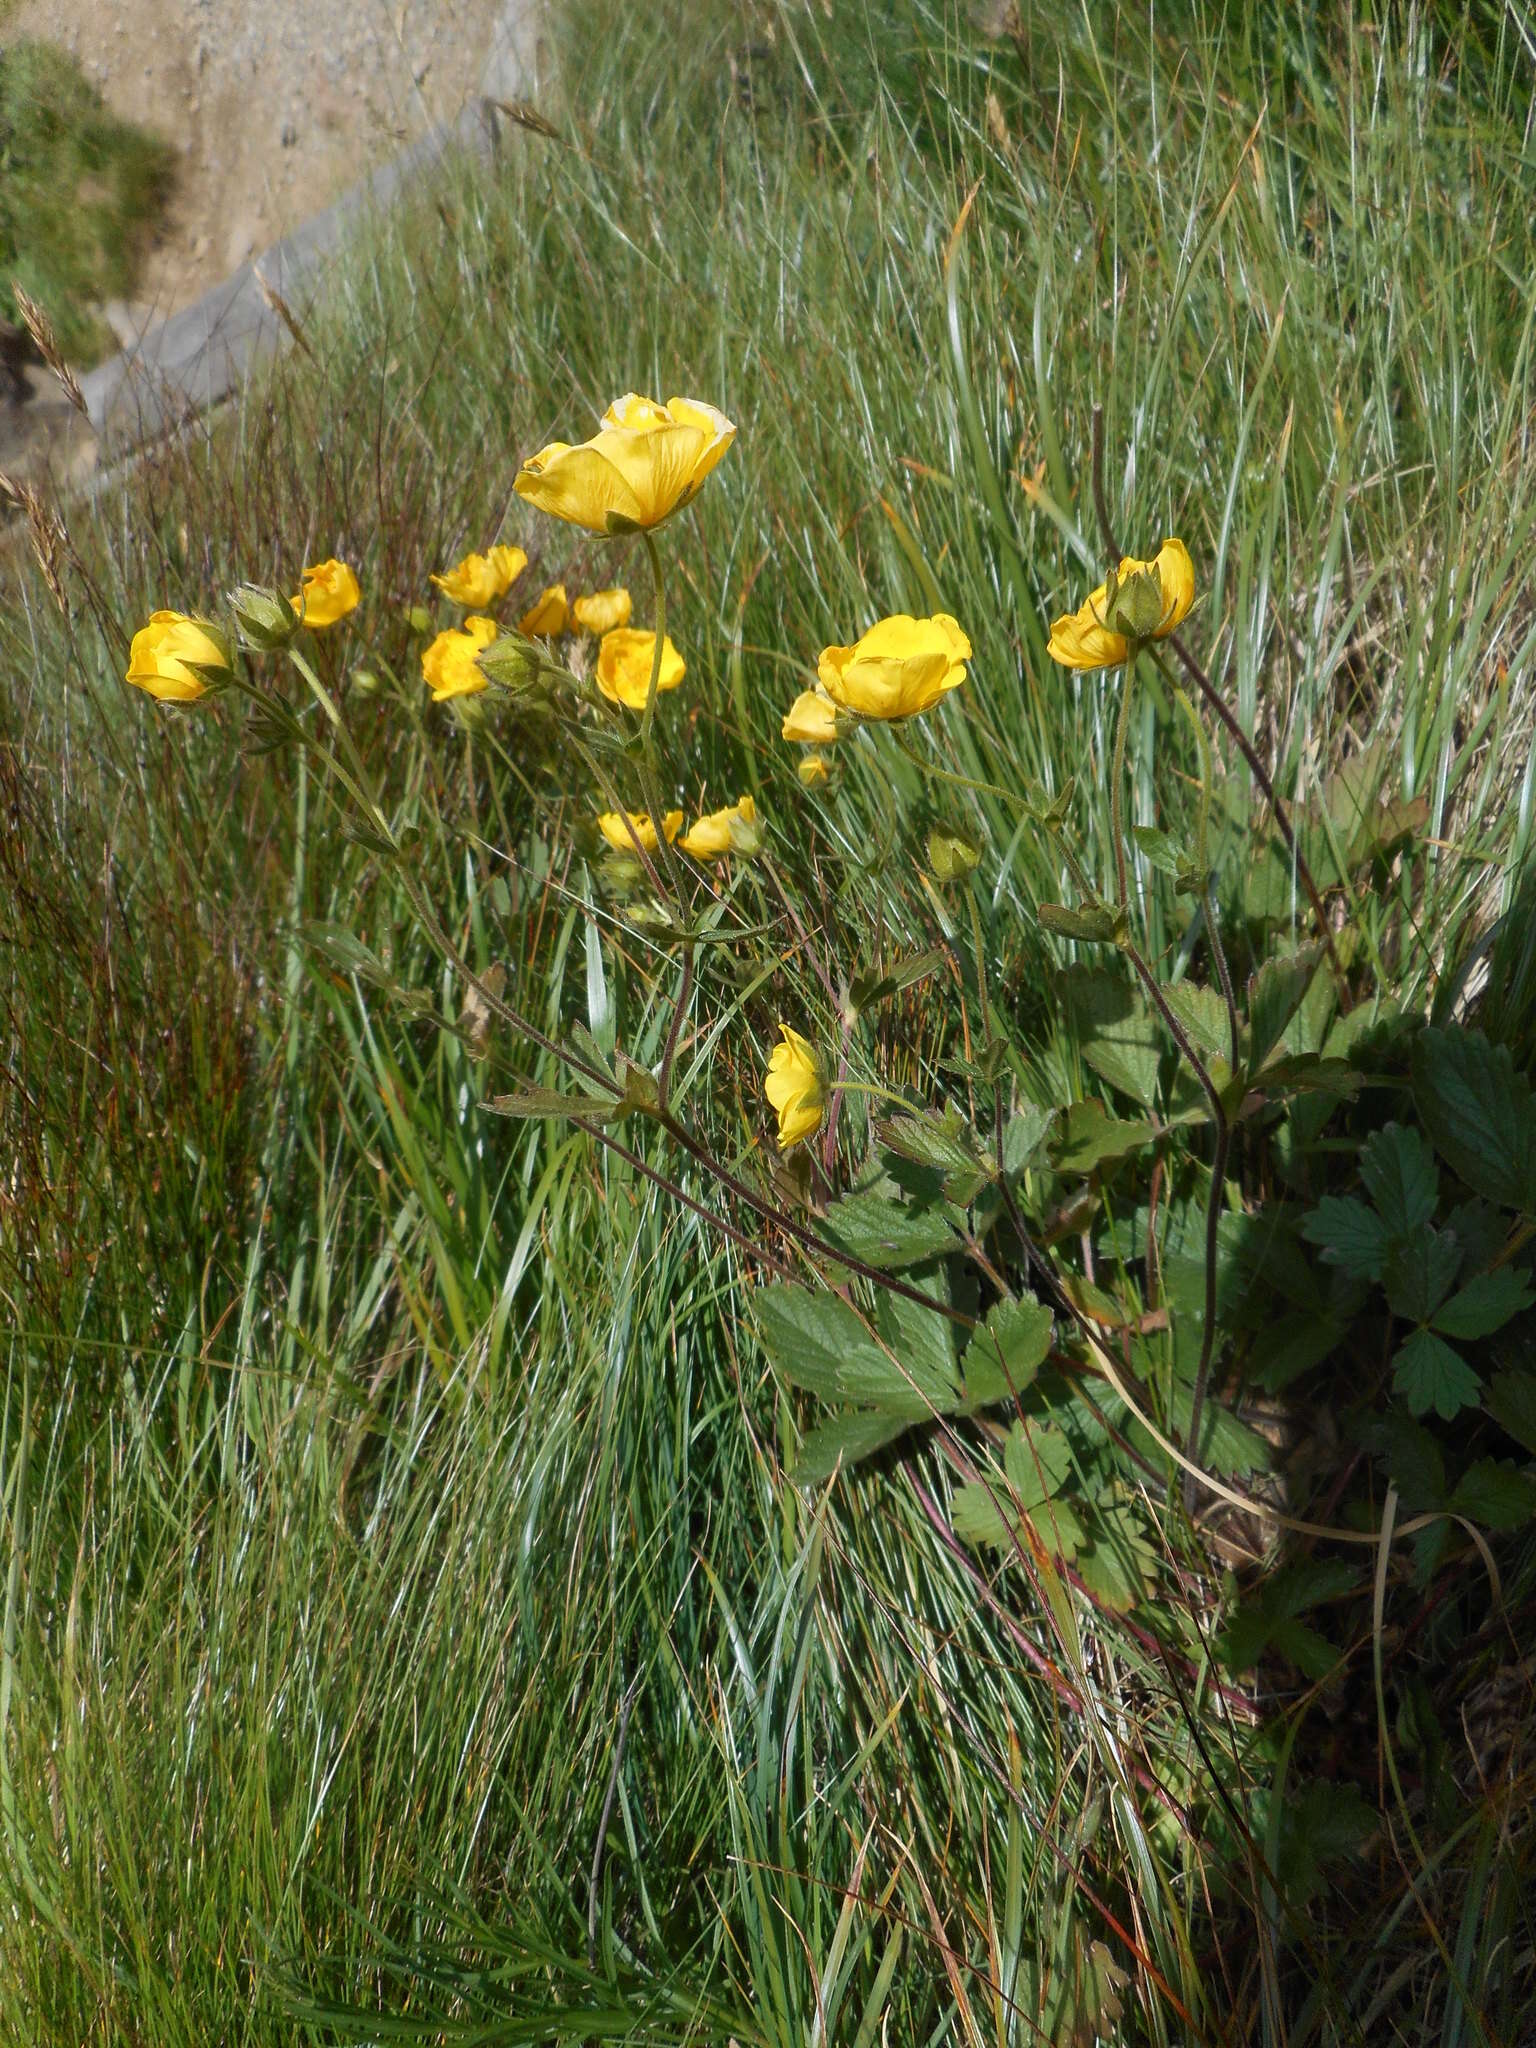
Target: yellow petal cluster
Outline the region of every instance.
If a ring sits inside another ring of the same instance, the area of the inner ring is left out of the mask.
[[[600,643],[596,671],[597,685],[606,699],[641,712],[645,708],[656,639],[653,631],[619,626],[605,633]],[[686,672],[685,664],[669,635],[664,639],[657,687],[658,693],[678,687]]]
[[[922,621],[901,613],[880,621],[851,646],[825,648],[817,668],[821,688],[834,704],[862,719],[897,720],[923,713],[963,682],[972,651],[970,641],[953,618],[942,613]]]
[[[527,565],[527,555],[520,547],[498,544],[484,554],[468,553],[452,568],[430,579],[452,602],[480,611],[503,597]]]
[[[1048,648],[1049,655],[1060,664],[1078,670],[1095,670],[1124,664],[1132,653],[1132,639],[1109,624],[1108,583],[1100,584],[1075,614],[1064,614],[1052,623]],[[1135,577],[1152,576],[1161,587],[1162,616],[1146,637],[1162,639],[1175,630],[1187,615],[1194,601],[1194,577],[1191,559],[1182,541],[1170,537],[1151,561],[1123,557],[1116,576],[1120,585]]]
[[[572,607],[572,616],[576,626],[587,633],[599,636],[629,625],[632,614],[632,602],[628,588],[618,586],[576,597]]]
[[[825,693],[819,690],[801,692],[785,716],[781,728],[783,738],[788,741],[813,745],[831,744],[838,739],[837,707]]]
[[[546,588],[529,611],[519,622],[519,631],[531,637],[554,637],[566,631],[569,610],[566,589],[562,583]]]
[[[683,851],[698,860],[717,859],[734,852],[749,854],[756,852],[761,842],[761,833],[752,796],[746,793],[733,805],[702,816],[678,842]]]
[[[432,689],[432,700],[438,702],[475,694],[487,688],[487,678],[477,665],[478,655],[498,637],[496,622],[488,617],[472,615],[466,618],[462,629],[450,629],[439,633],[422,654],[422,673]]]
[[[641,847],[649,853],[658,849],[658,837],[656,828],[649,813],[610,812],[599,815],[596,822],[601,835],[616,852],[634,854],[637,838]],[[683,811],[678,810],[665,813],[662,829],[669,844],[676,840],[683,822]]]
[[[764,1081],[764,1092],[778,1119],[778,1142],[781,1153],[814,1135],[821,1125],[824,1103],[821,1073],[815,1050],[806,1039],[790,1027],[780,1023],[781,1040],[771,1053]]]
[[[213,687],[206,672],[229,672],[231,664],[227,647],[209,624],[171,609],[153,611],[148,623],[133,635],[126,681],[162,701],[189,703],[197,701]]]
[[[301,591],[290,599],[293,609],[300,614],[303,624],[313,629],[328,627],[349,614],[360,602],[361,594],[357,576],[347,564],[334,557],[323,562],[306,567],[301,574]]]
[[[691,500],[731,444],[736,428],[718,409],[701,402],[673,397],[664,405],[630,392],[610,405],[594,438],[575,446],[557,440],[527,459],[515,480],[516,492],[550,514],[601,534],[653,528]]]

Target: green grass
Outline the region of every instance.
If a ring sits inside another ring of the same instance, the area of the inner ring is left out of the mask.
[[[0,48],[0,306],[10,314],[10,284],[14,281],[31,294],[49,315],[66,358],[87,364],[112,344],[99,312],[105,300],[130,295],[145,239],[162,213],[171,180],[173,153],[168,143],[148,129],[111,115],[74,60],[47,42],[18,37]]]
[[[1329,1687],[1266,1667],[1227,1712],[1207,1653],[1228,1593],[1160,1501],[1154,1593],[1133,1626],[1082,1597],[1054,1619],[1027,1574],[943,1540],[960,1474],[933,1443],[805,1496],[785,1471],[811,1410],[768,1371],[742,1303],[755,1263],[624,1161],[564,1125],[492,1120],[484,1096],[558,1070],[501,1034],[481,1067],[450,1028],[462,991],[297,755],[241,756],[233,716],[161,716],[120,686],[127,633],[157,603],[198,607],[337,551],[368,594],[352,636],[386,686],[343,702],[445,923],[542,1030],[611,1016],[633,1059],[659,1058],[676,978],[586,868],[589,796],[544,727],[506,728],[517,771],[425,702],[406,621],[432,569],[503,534],[529,547],[527,583],[647,585],[642,553],[541,522],[509,494],[514,460],[631,388],[714,398],[739,439],[692,512],[666,532],[672,626],[691,672],[662,719],[680,803],[759,794],[772,849],[744,904],[771,934],[705,961],[680,1070],[688,1116],[748,1179],[769,1178],[757,1073],[780,1014],[836,1043],[832,986],[950,936],[917,878],[929,824],[961,826],[983,844],[989,990],[1042,1078],[1094,1086],[1056,992],[1061,952],[1034,914],[1066,889],[1054,850],[999,801],[928,781],[894,745],[860,743],[824,808],[803,801],[777,722],[819,648],[893,609],[953,611],[977,652],[964,697],[923,729],[946,768],[1005,787],[1067,785],[1081,859],[1107,877],[1112,694],[1047,663],[1046,624],[1098,579],[1087,457],[1092,406],[1106,407],[1111,508],[1128,546],[1186,538],[1205,594],[1193,637],[1303,816],[1351,762],[1375,797],[1427,801],[1408,858],[1355,892],[1357,969],[1415,1009],[1451,1006],[1480,940],[1494,963],[1482,1016],[1527,1065],[1535,1049],[1528,922],[1533,694],[1529,74],[1512,17],[1474,8],[1343,35],[1329,10],[1047,11],[993,41],[926,9],[737,9],[587,7],[567,17],[558,142],[510,129],[495,173],[460,167],[344,265],[297,355],[243,409],[67,519],[90,576],[68,621],[21,575],[0,610],[5,1095],[0,1101],[0,1285],[11,1325],[0,1446],[8,1567],[0,1680],[0,2040],[696,2041],[1517,2042],[1532,2014],[1527,1679],[1486,1645],[1487,1585],[1470,1547],[1430,1600],[1404,1543],[1386,1585],[1385,1696],[1416,1838],[1393,1809],[1370,1691],[1369,1567]],[[883,1006],[852,1050],[856,1070],[941,1103],[979,992],[960,965]],[[1301,911],[1239,761],[1222,759],[1213,860],[1243,972]],[[1170,700],[1148,685],[1133,738],[1135,818],[1188,829],[1195,757]],[[415,1016],[302,938],[309,922],[346,923],[424,1000]],[[1145,871],[1147,950],[1170,969],[1189,958],[1182,912]],[[1387,1818],[1324,1863],[1335,1778]],[[1532,1545],[1518,1532],[1498,1546],[1512,1629],[1529,1628]],[[666,1172],[676,1150],[629,1124],[620,1135]],[[1326,1444],[1330,1391],[1291,1421]],[[1458,1748],[1466,1708],[1485,1781]]]

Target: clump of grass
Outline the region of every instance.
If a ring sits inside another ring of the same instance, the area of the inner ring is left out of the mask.
[[[99,310],[107,299],[131,296],[144,242],[161,216],[171,185],[174,155],[165,139],[110,113],[73,58],[52,45],[29,37],[0,43],[0,313],[10,313],[10,281],[29,291],[50,317],[66,358],[89,363],[111,344]]]

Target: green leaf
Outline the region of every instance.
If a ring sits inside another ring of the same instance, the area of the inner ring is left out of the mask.
[[[1157,1140],[1160,1127],[1148,1120],[1124,1120],[1111,1117],[1100,1100],[1090,1098],[1070,1106],[1061,1121],[1053,1160],[1060,1172],[1088,1173],[1101,1164],[1118,1159]]]
[[[1277,1393],[1324,1360],[1335,1350],[1345,1335],[1346,1325],[1310,1311],[1298,1310],[1268,1322],[1257,1337],[1249,1360],[1252,1377],[1267,1391]]]
[[[1536,1479],[1518,1470],[1512,1463],[1485,1458],[1465,1471],[1446,1503],[1448,1511],[1462,1514],[1486,1527],[1499,1531],[1523,1526],[1536,1512]]]
[[[1328,1882],[1322,1866],[1361,1854],[1381,1825],[1376,1813],[1355,1783],[1331,1779],[1312,1783],[1300,1797],[1288,1793],[1281,1821],[1278,1875],[1286,1899],[1304,1907]]]
[[[1412,1413],[1416,1418],[1432,1411],[1449,1421],[1465,1407],[1478,1405],[1480,1381],[1458,1353],[1432,1332],[1422,1328],[1414,1332],[1399,1349],[1394,1360],[1394,1387],[1403,1394]]]
[[[1417,1322],[1427,1321],[1441,1304],[1454,1283],[1461,1260],[1461,1249],[1452,1232],[1423,1225],[1410,1237],[1393,1242],[1382,1275],[1391,1311],[1405,1320]]]
[[[1154,867],[1169,876],[1176,876],[1182,868],[1190,864],[1190,858],[1172,835],[1156,827],[1142,825],[1131,827],[1132,837]]]
[[[1484,1406],[1501,1428],[1536,1457],[1536,1374],[1526,1369],[1511,1368],[1497,1373],[1488,1391]]]
[[[1126,924],[1125,912],[1102,903],[1095,903],[1075,908],[1054,904],[1040,904],[1036,913],[1039,923],[1047,930],[1059,936],[1082,942],[1118,943],[1124,932]]]
[[[1249,1071],[1256,1074],[1302,1004],[1318,964],[1321,948],[1312,944],[1293,953],[1269,959],[1249,981],[1248,1056]]]
[[[913,1209],[871,1189],[849,1195],[832,1206],[822,1220],[822,1233],[850,1257],[882,1270],[899,1270],[951,1251],[959,1242],[947,1218],[937,1209]]]
[[[1508,1265],[1475,1276],[1432,1316],[1433,1328],[1444,1336],[1469,1342],[1489,1335],[1532,1304],[1536,1297],[1522,1275]]]
[[[1438,1174],[1431,1146],[1419,1131],[1391,1121],[1367,1140],[1360,1151],[1360,1175],[1390,1235],[1405,1237],[1433,1219],[1438,1197]]]
[[[845,1470],[889,1445],[912,1426],[912,1418],[889,1415],[881,1411],[863,1410],[839,1416],[818,1426],[804,1442],[792,1471],[795,1484],[806,1487],[823,1486],[840,1464]]]
[[[1327,1196],[1304,1217],[1300,1227],[1303,1238],[1320,1248],[1324,1259],[1356,1280],[1380,1280],[1389,1250],[1389,1234],[1381,1217],[1355,1197]]]
[[[923,1291],[932,1291],[933,1308],[894,1292],[882,1292],[875,1303],[875,1321],[879,1334],[903,1370],[899,1380],[904,1396],[921,1398],[922,1412],[952,1412],[963,1400],[957,1378],[952,1323],[943,1311],[940,1282],[931,1280]]]
[[[1165,1001],[1199,1052],[1209,1061],[1220,1060],[1224,1065],[1231,1057],[1231,1032],[1225,1001],[1217,990],[1182,981],[1164,987],[1162,993]]]
[[[999,1302],[989,1314],[983,1327],[974,1332],[962,1357],[962,1370],[968,1405],[977,1407],[1009,1399],[1029,1386],[1049,1352],[1053,1335],[1053,1317],[1048,1307],[1028,1298],[1013,1302]]]
[[[1143,998],[1121,974],[1076,965],[1064,971],[1059,981],[1069,1014],[1078,1034],[1082,1059],[1104,1079],[1148,1109],[1156,1099],[1158,1075],[1165,1043],[1162,1029]]]
[[[493,1113],[515,1119],[576,1118],[601,1124],[613,1121],[625,1113],[625,1105],[611,1097],[561,1094],[557,1091],[539,1088],[530,1088],[488,1098],[482,1106]]]
[[[849,991],[849,1005],[857,1013],[861,1013],[943,967],[947,957],[942,950],[935,949],[920,954],[909,956],[876,975],[855,977]]]
[[[1496,1204],[1536,1213],[1536,1108],[1529,1079],[1516,1069],[1508,1047],[1492,1045],[1482,1033],[1465,1030],[1426,1028],[1418,1034],[1413,1045],[1412,1068],[1415,1105],[1439,1153],[1471,1190]]]
[[[1414,1512],[1437,1508],[1442,1504],[1445,1488],[1444,1460],[1437,1441],[1427,1429],[1400,1413],[1390,1413],[1369,1427],[1365,1437],[1370,1448],[1385,1458],[1390,1476],[1399,1489],[1405,1509]]]
[[[812,1293],[792,1283],[775,1283],[757,1290],[752,1298],[764,1347],[782,1378],[832,1404],[855,1404],[880,1410],[889,1417],[915,1421],[931,1415],[931,1403],[873,1337],[850,1305],[831,1292]]]
[[[946,1195],[964,1207],[992,1177],[991,1168],[979,1155],[967,1122],[955,1110],[947,1110],[941,1117],[922,1110],[876,1122],[876,1135],[881,1143],[900,1158],[937,1170],[944,1178]]]
[[[1001,1165],[1005,1174],[1011,1178],[1024,1170],[1049,1134],[1057,1114],[1055,1110],[1025,1104],[1010,1117],[1004,1126]]]

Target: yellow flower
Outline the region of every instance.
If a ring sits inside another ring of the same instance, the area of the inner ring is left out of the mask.
[[[632,613],[630,592],[625,587],[613,587],[576,598],[572,610],[576,625],[590,634],[599,635],[628,626]]]
[[[517,492],[548,513],[601,534],[652,528],[693,498],[734,437],[735,426],[711,405],[674,397],[664,405],[631,393],[613,402],[593,439],[575,446],[557,440],[526,460],[514,483]]]
[[[527,555],[521,547],[505,544],[495,544],[488,552],[488,559],[498,582],[497,597],[504,595],[519,578],[527,564]]]
[[[126,680],[162,701],[193,703],[213,688],[206,671],[230,672],[230,654],[221,637],[208,624],[173,610],[153,611],[148,623],[133,635]]]
[[[317,629],[332,625],[355,609],[360,601],[360,588],[353,570],[342,561],[333,558],[306,568],[302,572],[300,593],[289,600],[305,626]]]
[[[822,1120],[824,1102],[820,1070],[815,1051],[807,1040],[788,1026],[780,1024],[781,1042],[772,1051],[763,1085],[769,1103],[777,1113],[779,1150],[785,1151],[815,1134]]]
[[[430,578],[453,602],[472,609],[483,609],[504,595],[526,565],[527,555],[519,548],[497,545],[486,554],[469,553],[451,569]]]
[[[965,663],[971,656],[971,643],[951,616],[940,614],[924,621],[897,614],[876,624],[852,647],[828,647],[822,652],[817,670],[821,687],[836,704],[864,719],[897,720],[923,712],[966,679]]]
[[[599,815],[597,825],[603,837],[616,852],[634,854],[636,838],[647,853],[658,849],[658,839],[656,830],[649,813],[627,813],[612,812]],[[666,812],[663,821],[663,830],[669,844],[676,840],[683,821],[683,813],[678,810]]]
[[[830,780],[831,765],[825,755],[817,751],[807,752],[798,765],[797,772],[802,785],[808,789],[820,788]]]
[[[1062,665],[1081,671],[1118,666],[1129,659],[1135,641],[1166,638],[1183,621],[1194,601],[1193,565],[1182,541],[1168,538],[1153,561],[1124,557],[1113,577],[1097,588],[1075,614],[1062,615],[1052,623],[1048,651],[1051,657]]]
[[[568,609],[566,590],[562,583],[546,588],[529,612],[519,621],[519,630],[529,636],[555,637],[566,630]]]
[[[736,804],[701,817],[678,842],[683,851],[698,860],[718,858],[734,851],[749,855],[757,851],[761,843],[761,829],[757,821],[754,800],[750,795],[742,795]]]
[[[601,693],[611,701],[638,711],[644,711],[655,648],[655,632],[620,626],[602,635],[595,674]],[[664,639],[657,693],[677,688],[686,673],[685,664],[669,635]]]
[[[431,685],[433,702],[440,702],[477,693],[487,688],[487,678],[477,665],[477,656],[498,637],[497,624],[489,617],[472,615],[466,618],[462,630],[449,629],[439,633],[421,655],[424,678]]]
[[[837,708],[828,696],[819,690],[801,692],[785,716],[782,725],[782,736],[785,740],[807,744],[830,744],[838,738]]]

